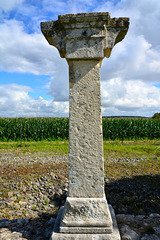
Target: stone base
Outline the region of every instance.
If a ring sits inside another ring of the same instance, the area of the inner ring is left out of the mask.
[[[59,230],[61,233],[110,233],[113,231],[112,226],[112,220],[108,206],[107,200],[106,200],[105,196],[102,198],[85,198],[67,197],[63,212]],[[102,232],[101,231],[102,228]]]
[[[54,228],[52,235],[50,239],[51,240],[119,240],[121,239],[115,216],[114,211],[111,205],[109,205],[109,208],[113,224],[113,232],[111,233],[104,232],[104,228],[102,227],[95,228],[96,230],[94,233],[94,226],[93,229],[93,233],[87,233],[87,231],[84,233],[82,233],[82,231],[83,227],[77,227],[77,231],[79,228],[79,233],[60,233],[60,225],[63,213],[64,206],[63,208],[62,206],[58,214]],[[97,231],[96,233],[97,229],[99,229],[98,234]],[[101,229],[101,233],[99,233],[100,231]],[[85,230],[87,229],[86,227]]]

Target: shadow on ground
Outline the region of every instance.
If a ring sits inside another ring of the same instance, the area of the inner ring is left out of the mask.
[[[126,214],[134,214],[136,215],[141,214],[148,215],[151,213],[160,213],[160,175],[140,175],[142,176],[137,176],[130,178],[125,178],[118,180],[111,180],[105,179],[105,189],[106,197],[108,201],[113,207],[115,211],[116,215],[121,213]]]
[[[38,214],[39,218],[27,219],[11,219],[13,220],[4,219],[0,220],[0,239],[3,240],[7,240],[12,239],[16,240],[20,239],[31,240],[49,240],[51,236],[53,229],[56,217],[59,210],[60,206],[64,205],[66,197],[66,193],[65,195],[64,191],[62,195],[55,193],[52,199],[50,200],[54,201],[55,205],[55,210],[54,208],[53,214],[45,212],[39,212]]]
[[[20,239],[31,240],[49,240],[53,229],[55,219],[54,218],[55,216],[51,214],[43,214],[38,217],[40,218],[30,219],[22,219],[4,220],[3,224],[0,229],[0,239],[5,240],[12,239],[16,240]],[[0,225],[2,222],[1,221],[0,219]]]

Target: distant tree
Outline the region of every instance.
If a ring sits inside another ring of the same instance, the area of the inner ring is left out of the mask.
[[[160,113],[156,112],[158,113],[155,113],[152,117],[152,119],[160,119]]]

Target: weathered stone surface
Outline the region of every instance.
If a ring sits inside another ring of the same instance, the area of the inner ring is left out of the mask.
[[[108,234],[112,233],[112,229],[111,229],[108,227],[87,227],[81,226],[83,227],[60,227],[60,232],[64,234],[64,233],[69,234],[67,233],[72,234],[77,234],[75,233],[80,234]]]
[[[54,230],[53,232],[50,240],[87,240],[120,240],[120,237],[118,228],[117,224],[116,219],[113,208],[109,205],[109,208],[112,220],[113,220],[113,229],[112,233],[106,232],[108,233],[103,233],[103,227],[101,234],[99,233],[94,233],[90,234],[86,232],[87,233],[79,233],[75,234],[75,233],[70,234],[66,233],[60,233],[59,230],[61,220],[63,213],[63,208],[60,209],[54,228]],[[99,229],[97,228],[99,230],[100,230],[100,226]]]
[[[64,229],[66,226],[70,227],[95,227],[96,232],[96,228],[103,227],[105,232],[112,232],[112,222],[107,202],[105,198],[72,198],[68,197],[66,201],[65,207],[62,216],[60,231],[61,232],[68,231]],[[78,231],[79,233],[79,228]],[[88,232],[88,228],[87,229]]]
[[[69,59],[75,59],[79,58],[84,59],[95,59],[99,58],[110,57],[111,51],[115,44],[122,40],[125,36],[128,30],[129,24],[129,18],[110,18],[110,14],[108,12],[100,13],[88,13],[74,14],[60,15],[57,21],[50,21],[41,23],[41,29],[45,37],[49,43],[54,46],[59,50],[61,57]]]
[[[69,61],[70,73],[70,99],[69,104],[70,118],[69,137],[70,135],[69,152],[69,197],[99,198],[103,198],[104,194],[104,182],[103,159],[103,142],[102,129],[101,106],[100,79],[100,66],[99,61],[95,60],[90,61],[84,60],[78,61]]]

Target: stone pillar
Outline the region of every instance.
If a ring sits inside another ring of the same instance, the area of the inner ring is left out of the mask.
[[[110,18],[110,13],[84,13],[82,14],[76,14],[60,15],[57,21],[42,22],[41,25],[42,32],[49,43],[57,48],[61,56],[67,60],[69,67],[69,84],[70,88],[69,111],[69,187],[68,196],[63,210],[61,209],[52,238],[57,240],[66,239],[81,239],[85,240],[94,239],[104,240],[115,239],[120,239],[119,233],[114,231],[114,225],[115,219],[111,209],[109,209],[104,192],[104,173],[103,150],[102,118],[101,109],[100,72],[101,63],[104,57],[110,57],[111,52],[114,45],[123,39],[128,31],[129,23],[129,18]]]

